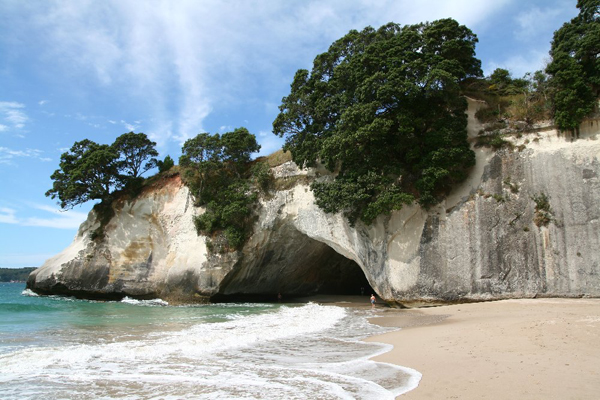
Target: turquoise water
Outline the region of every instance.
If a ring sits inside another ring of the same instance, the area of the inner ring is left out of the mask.
[[[312,304],[217,304],[179,307],[171,306],[159,300],[151,301],[94,302],[60,297],[40,297],[24,291],[24,284],[0,283],[0,391],[2,399],[267,399],[329,399],[392,398],[415,387],[421,375],[417,371],[368,360],[375,355],[390,349],[387,345],[361,342],[360,338],[385,331],[367,322],[373,311]]]

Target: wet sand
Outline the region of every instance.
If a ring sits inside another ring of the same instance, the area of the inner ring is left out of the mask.
[[[453,305],[419,309],[401,310],[386,308],[379,304],[374,313],[380,317],[370,319],[372,323],[403,328],[401,330],[373,337],[366,340],[393,344],[393,350],[375,358],[375,360],[397,364],[418,370],[423,376],[417,388],[399,397],[403,399],[597,399],[600,395],[600,299],[523,299]],[[362,301],[356,306],[363,307]]]

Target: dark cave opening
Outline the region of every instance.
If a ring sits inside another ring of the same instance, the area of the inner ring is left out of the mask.
[[[236,271],[226,278],[219,293],[210,299],[215,302],[232,301],[277,301],[278,293],[285,300],[316,295],[370,296],[374,292],[360,266],[354,261],[337,252],[327,244],[311,238],[291,227],[278,229],[278,238],[270,238],[267,246],[262,248],[259,256],[253,255],[245,259]]]

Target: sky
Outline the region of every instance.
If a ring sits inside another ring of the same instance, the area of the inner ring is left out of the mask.
[[[260,155],[270,154],[281,147],[283,140],[272,134],[272,125],[282,98],[288,94],[295,71],[301,68],[310,69],[316,55],[326,51],[331,43],[352,29],[361,30],[367,26],[378,27],[389,22],[410,24],[450,17],[470,28],[480,38],[476,50],[486,76],[499,67],[508,69],[514,77],[543,68],[547,61],[553,32],[577,14],[576,0],[302,0],[198,0],[194,1],[130,0],[89,1],[85,0],[0,0],[0,267],[39,266],[69,245],[94,203],[89,202],[65,212],[44,193],[53,186],[50,176],[59,166],[60,156],[76,142],[87,138],[99,143],[111,144],[120,134],[132,131],[145,133],[156,143],[161,159],[168,155],[177,161],[184,141],[202,132],[223,133],[243,126],[256,135],[262,147]]]

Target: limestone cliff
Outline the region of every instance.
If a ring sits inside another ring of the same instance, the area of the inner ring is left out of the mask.
[[[494,150],[483,148],[476,149],[477,163],[468,180],[454,190],[443,203],[427,211],[413,205],[386,217],[379,217],[371,226],[357,225],[352,228],[341,215],[324,214],[315,204],[308,182],[312,179],[327,179],[319,171],[298,169],[291,161],[275,168],[273,172],[279,181],[289,180],[291,188],[278,191],[260,202],[254,233],[241,251],[220,255],[207,252],[205,238],[196,234],[191,217],[203,211],[194,206],[188,190],[176,176],[148,189],[134,200],[114,203],[115,215],[106,227],[104,240],[92,241],[89,235],[99,224],[93,211],[79,230],[73,244],[30,275],[28,287],[39,293],[71,294],[83,297],[118,298],[126,295],[143,298],[158,297],[173,301],[195,301],[237,294],[307,294],[319,292],[338,293],[370,286],[386,301],[401,303],[496,299],[511,297],[553,296],[600,296],[600,162],[599,119],[585,121],[577,140],[548,128],[513,138],[513,148]],[[541,195],[548,196],[550,205],[546,226],[536,226],[536,203],[533,198]],[[473,139],[481,128],[473,117],[478,102],[469,102],[469,135]]]

